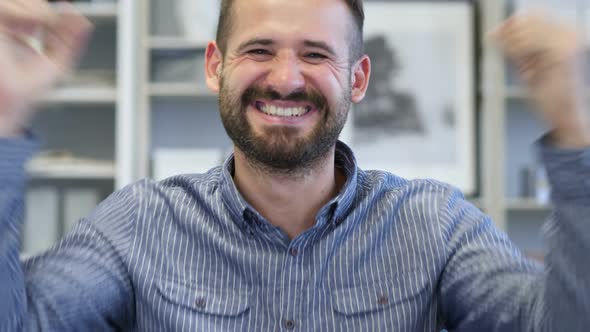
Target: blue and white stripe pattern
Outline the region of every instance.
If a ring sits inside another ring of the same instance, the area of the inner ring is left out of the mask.
[[[141,181],[111,195],[49,252],[20,264],[18,254],[20,231],[21,189],[22,161],[33,152],[25,139],[21,142],[0,141],[0,165],[0,331],[438,331],[444,328],[451,331],[585,331],[590,324],[590,207],[590,151],[557,151],[545,146],[543,152],[554,189],[555,216],[548,224],[547,238],[550,249],[545,268],[529,263],[484,214],[463,199],[459,191],[432,180],[407,181],[388,173],[358,170],[352,153],[344,144],[338,143],[336,162],[348,178],[341,194],[318,212],[316,225],[292,241],[253,210],[238,192],[231,178],[233,159],[205,174],[176,176],[161,182]]]

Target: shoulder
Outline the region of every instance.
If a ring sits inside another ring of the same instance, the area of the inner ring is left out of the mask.
[[[387,213],[392,216],[408,213],[413,213],[422,216],[421,221],[437,222],[444,218],[449,211],[461,207],[467,209],[475,208],[464,197],[459,189],[447,183],[431,179],[406,179],[388,172],[387,171],[359,171],[356,205],[357,209],[364,210],[369,214],[373,211],[381,213]]]
[[[149,211],[159,207],[172,207],[188,200],[195,200],[213,195],[217,192],[221,182],[221,167],[216,167],[206,173],[198,174],[186,174],[174,176],[163,180],[158,181],[147,178],[138,181],[128,185],[112,193],[109,197],[99,204],[93,214],[102,214],[106,213],[115,214],[126,213],[129,218],[131,213],[136,218],[141,211]]]
[[[457,195],[462,198],[463,196],[460,190],[447,183],[431,179],[407,179],[386,171],[372,170],[367,171],[360,171],[358,184],[361,191],[366,195],[370,194],[393,195],[403,198],[415,196],[423,196],[429,200],[441,200],[446,199],[451,195]]]
[[[365,171],[360,176],[358,198],[355,205],[355,209],[364,220],[365,227],[373,227],[381,225],[378,229],[385,235],[389,229],[392,235],[407,234],[411,237],[420,234],[428,238],[444,242],[461,229],[469,228],[487,222],[486,216],[476,207],[467,200],[459,189],[447,183],[431,179],[406,179],[391,173],[380,171]]]
[[[194,193],[204,193],[213,191],[218,188],[221,182],[221,168],[217,167],[210,170],[206,173],[196,174],[183,174],[174,176],[161,180],[154,180],[148,178],[137,181],[112,194],[115,196],[133,198],[131,199],[141,205],[155,196],[162,197],[169,197],[183,193],[187,194]]]

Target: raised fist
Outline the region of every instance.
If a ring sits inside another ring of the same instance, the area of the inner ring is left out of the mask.
[[[27,126],[36,102],[42,96],[49,91],[59,78],[71,70],[85,46],[93,26],[89,20],[74,11],[70,5],[63,4],[63,10],[57,12],[44,0],[0,0],[0,137],[17,136]]]

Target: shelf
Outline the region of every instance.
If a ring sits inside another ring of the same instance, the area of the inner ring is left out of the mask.
[[[106,103],[116,103],[117,99],[117,92],[115,87],[106,87],[61,87],[56,89],[48,95],[41,99],[43,102],[56,104],[69,103],[97,104]]]
[[[216,95],[211,92],[206,88],[198,86],[196,83],[151,83],[149,88],[151,97],[191,97],[212,98],[216,98]]]
[[[514,212],[520,212],[535,211],[540,212],[551,211],[552,208],[550,204],[546,204],[540,203],[533,198],[516,198],[514,199],[508,199],[506,203],[506,207],[507,211]]]
[[[93,161],[75,160],[77,159],[63,161],[45,160],[39,158],[31,161],[26,167],[27,172],[33,179],[65,179],[70,180],[75,179],[110,180],[114,179],[116,172],[115,163],[110,161]]]
[[[118,13],[118,6],[116,2],[106,2],[102,3],[75,3],[71,4],[79,13],[92,19],[93,18],[99,19],[100,18],[105,19],[109,19],[117,17]],[[55,8],[59,12],[66,11],[65,6],[61,5],[57,3],[50,5]]]
[[[200,41],[192,41],[187,39],[183,37],[167,36],[154,36],[150,38],[149,45],[150,49],[155,50],[206,50],[207,44]]]

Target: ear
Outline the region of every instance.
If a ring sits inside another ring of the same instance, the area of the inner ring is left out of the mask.
[[[222,54],[217,45],[215,41],[211,41],[208,45],[206,50],[205,57],[205,68],[206,82],[209,89],[214,93],[218,93],[220,89],[220,81],[223,58],[222,59]]]
[[[371,63],[370,58],[366,55],[364,55],[353,65],[351,73],[351,82],[352,90],[351,99],[354,104],[361,102],[364,98],[369,84],[370,75],[371,73]]]

